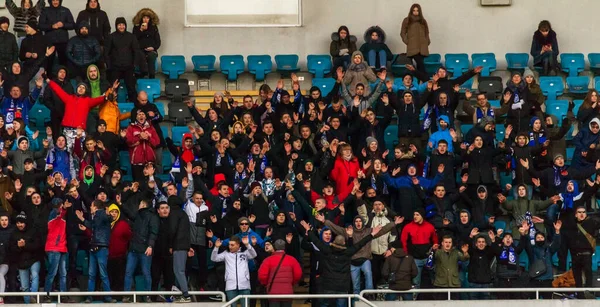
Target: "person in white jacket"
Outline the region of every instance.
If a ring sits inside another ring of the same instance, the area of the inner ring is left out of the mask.
[[[227,299],[230,300],[239,295],[249,295],[251,290],[250,279],[250,274],[248,266],[248,261],[255,258],[258,255],[249,242],[249,238],[246,236],[241,239],[237,236],[232,236],[229,241],[229,250],[219,253],[219,249],[223,243],[218,239],[215,243],[215,247],[212,252],[211,259],[214,262],[221,262],[225,261],[226,268],[225,273]],[[241,242],[247,247],[245,251],[241,251]],[[242,307],[246,307],[243,302],[242,300]]]

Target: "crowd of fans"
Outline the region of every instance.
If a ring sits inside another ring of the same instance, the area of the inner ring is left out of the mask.
[[[545,114],[545,100],[531,70],[512,72],[498,108],[491,107],[484,93],[459,93],[459,85],[479,73],[481,66],[451,80],[443,66],[431,77],[425,72],[423,59],[429,54],[429,28],[419,5],[414,3],[401,27],[401,39],[407,46],[406,56],[414,61],[399,88],[394,88],[385,68],[392,55],[382,28],[375,26],[367,29],[360,49],[345,25],[332,35],[335,88],[325,96],[314,86],[303,96],[297,76],[292,74],[292,97],[281,79],[274,90],[262,84],[256,101],[249,95],[239,102],[218,92],[206,113],[186,102],[194,119],[179,146],[161,130],[162,115],[144,91],[135,91],[136,77],[155,77],[154,65],[160,45],[157,14],[145,7],[133,19],[133,33],[128,32],[125,18],[116,17],[115,32],[97,0],[89,0],[76,19],[60,0],[34,2],[6,0],[6,6],[14,18],[13,34],[9,32],[9,18],[0,16],[1,115],[0,120],[0,191],[3,197],[0,215],[0,291],[36,292],[42,280],[45,291],[68,292],[87,277],[87,290],[117,291],[136,290],[180,289],[176,302],[191,302],[188,283],[200,290],[223,290],[229,299],[248,293],[291,294],[295,284],[304,285],[303,271],[309,275],[309,293],[345,294],[386,285],[391,289],[434,288],[551,287],[556,273],[564,273],[571,264],[572,272],[558,283],[579,287],[592,285],[592,260],[600,221],[588,215],[600,184],[599,119],[598,93],[591,89],[575,115],[571,104],[563,119]],[[532,55],[545,74],[557,72],[558,43],[548,21],[542,21],[533,38]],[[33,130],[29,112],[35,103],[45,104],[52,112],[44,134]],[[118,79],[125,80],[129,99],[136,103],[130,114],[120,114],[117,101]],[[578,127],[574,133],[575,156],[567,158],[565,137],[572,125]],[[384,131],[396,120],[397,146],[384,137]],[[161,164],[164,149],[173,155],[173,169],[165,171]],[[129,151],[131,173],[123,173],[120,151]],[[345,305],[346,299],[312,301],[313,306]],[[525,298],[521,292],[493,294],[497,299]],[[505,138],[497,142],[496,123],[506,123]],[[87,254],[87,272],[77,265],[78,253]],[[490,299],[492,293],[476,292],[461,298]],[[386,295],[387,300],[416,299],[412,294]],[[292,306],[289,300],[270,300],[268,306]],[[459,130],[463,122],[475,125],[468,132]],[[132,119],[127,129],[120,129],[120,120]],[[310,254],[309,269],[303,267],[305,253]],[[168,298],[157,296],[143,298],[162,302]],[[528,260],[528,270],[521,264],[522,253]],[[428,107],[423,120],[418,119],[423,107]],[[558,252],[558,268],[551,260]]]

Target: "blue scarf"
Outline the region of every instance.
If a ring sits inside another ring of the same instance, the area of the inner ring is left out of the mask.
[[[502,251],[499,257],[499,263],[503,264],[504,265],[512,265],[516,266],[517,264],[517,257],[514,249],[512,245],[508,247],[503,247]]]
[[[561,209],[562,211],[575,209],[574,208],[574,202],[579,200],[583,197],[583,192],[580,193],[578,189],[578,183],[572,180],[568,182],[572,182],[574,186],[574,188],[573,192],[568,192],[560,193],[559,195],[563,203]]]
[[[483,117],[488,117],[488,116],[493,118],[495,117],[493,108],[490,107],[484,115],[483,110],[482,112],[481,108],[476,108],[476,115],[477,123],[479,123]]]

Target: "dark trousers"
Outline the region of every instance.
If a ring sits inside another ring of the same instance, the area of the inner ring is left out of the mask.
[[[123,291],[124,287],[124,283],[126,264],[126,257],[122,257],[120,258],[108,259],[108,265],[109,269],[108,274],[111,287],[111,290],[116,291]]]
[[[498,278],[497,283],[497,288],[519,288],[523,286],[521,281],[517,278]],[[497,299],[503,300],[512,299],[525,299],[528,297],[523,296],[521,292],[496,292]]]
[[[115,80],[120,79],[124,79],[125,83],[127,89],[128,97],[127,101],[131,101],[132,102],[136,101],[137,96],[136,85],[136,79],[134,73],[134,68],[123,69],[125,68],[113,68],[108,70],[109,81],[111,85]]]
[[[87,248],[86,239],[85,237],[75,236],[69,236],[67,246],[69,255],[68,264],[69,262],[68,273],[68,278],[69,280],[68,287],[77,286],[75,287],[80,288],[78,279],[79,273],[76,268],[77,266],[77,254],[80,249],[84,250]]]
[[[575,281],[576,288],[587,287],[592,287],[592,266],[591,268],[592,260],[592,252],[577,252],[572,254],[572,268]],[[583,283],[583,275],[585,275],[585,286]]]
[[[67,66],[68,64],[68,60],[66,52],[67,43],[54,43],[55,51],[51,56],[46,59],[46,70],[48,74],[49,78],[55,77],[55,72],[54,68],[56,65]]]
[[[371,263],[371,267],[373,280],[373,284],[374,288],[377,288],[377,286],[380,282],[384,282],[381,279],[381,270],[385,261],[385,259],[383,255],[379,255],[373,254],[372,256]]]
[[[336,57],[333,63],[333,67],[332,71],[336,71],[337,69],[337,67],[342,67],[345,71],[348,66],[351,60],[350,55],[344,55],[346,56]]]
[[[448,298],[448,294],[446,293],[435,293],[433,294],[432,294],[435,300],[447,300]],[[459,293],[451,293],[451,300],[459,300]],[[439,289],[449,289],[446,287],[440,287],[434,286],[434,288]]]
[[[132,165],[132,176],[134,181],[138,181],[143,180],[144,176],[144,175],[143,171],[145,166],[143,165]]]
[[[528,285],[532,288],[552,288],[552,280],[530,280]],[[540,292],[538,297],[545,299],[551,299],[552,297],[552,292]],[[535,297],[535,293],[530,294],[534,297]]]
[[[203,289],[205,285],[207,280],[208,271],[206,248],[205,246],[195,245],[191,245],[191,247],[194,251],[194,253],[198,263],[198,274],[199,272],[198,281],[198,286]],[[190,262],[187,263],[191,263],[191,260]]]
[[[163,288],[168,291],[171,291],[175,279],[173,269],[173,258],[170,256],[156,256],[152,258],[151,275],[152,276],[151,289],[153,291],[158,291],[162,275],[163,281]]]
[[[424,59],[425,58],[424,56],[420,54],[413,55],[415,56],[409,57],[416,63],[416,67],[415,68],[423,73],[426,73]]]
[[[145,64],[144,62],[142,68],[142,72],[145,76],[147,73],[150,79],[154,79],[155,77],[156,72],[155,65],[158,55],[159,54],[155,51],[143,51]]]

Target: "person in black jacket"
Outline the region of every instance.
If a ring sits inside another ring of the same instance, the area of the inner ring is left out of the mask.
[[[117,157],[119,148],[120,148],[125,144],[124,139],[117,135],[111,132],[106,130],[107,124],[103,119],[99,119],[97,123],[97,131],[90,135],[98,142],[101,142],[106,149],[110,152],[110,157]],[[111,159],[108,161],[106,161],[106,165],[112,168],[117,165],[116,159]]]
[[[161,45],[161,41],[160,34],[158,29],[159,19],[156,13],[152,9],[146,8],[142,8],[133,19],[134,26],[133,33],[137,39],[142,52],[144,55],[144,61],[140,61],[141,70],[143,75],[148,75],[150,79],[155,79],[155,64],[158,56],[157,52]]]
[[[21,285],[21,290],[25,292],[37,292],[39,283],[40,261],[40,256],[43,255],[43,246],[39,240],[40,236],[37,232],[35,227],[29,227],[27,216],[23,211],[16,216],[16,229],[12,234],[10,238],[9,248],[11,256],[11,265],[15,265],[19,270],[19,274]],[[25,295],[24,300],[26,304],[30,303],[30,297]]]
[[[109,82],[112,83],[118,79],[124,79],[127,89],[129,101],[137,97],[136,86],[136,82],[134,74],[134,69],[136,61],[140,49],[138,41],[134,35],[127,31],[127,23],[124,17],[118,17],[115,23],[116,31],[110,34],[105,45],[104,55],[108,70]]]
[[[89,35],[89,29],[90,25],[86,19],[78,23],[77,35],[71,38],[68,42],[66,50],[66,54],[69,61],[69,67],[72,77],[76,78],[80,82],[87,79],[87,69],[89,65],[96,64],[101,57],[102,53],[99,43],[95,37]]]
[[[58,97],[54,91],[46,90],[42,99],[41,103],[47,107],[50,111],[50,126],[52,130],[52,135],[55,141],[62,133],[61,123],[64,116],[65,108],[63,101]],[[74,94],[74,89],[68,77],[68,70],[63,66],[59,66],[53,80],[56,83],[68,94]]]
[[[429,101],[430,105],[433,105],[439,96],[439,94],[443,92],[447,94],[449,98],[451,96],[453,97],[452,93],[455,85],[460,85],[466,82],[473,77],[478,74],[483,70],[483,66],[477,66],[467,72],[463,74],[455,74],[456,76],[453,80],[448,77],[447,69],[442,65],[432,77],[434,83],[437,85],[434,89],[433,95],[429,97],[433,100]],[[411,64],[406,65],[407,69],[411,71],[420,81],[425,82],[431,80],[427,74],[415,69]],[[448,103],[452,103],[452,101],[448,101]]]
[[[568,232],[568,244],[572,257],[572,269],[576,287],[580,288],[584,287],[588,288],[592,287],[593,280],[592,269],[592,256],[595,252],[596,246],[591,246],[596,243],[595,236],[600,228],[600,220],[596,217],[588,217],[585,205],[579,205],[575,211],[575,218],[569,218],[565,225]],[[578,293],[578,298],[584,299],[583,293]],[[585,275],[585,285],[583,282],[583,275]]]
[[[26,97],[30,95],[29,87],[29,83],[33,78],[36,74],[46,58],[54,53],[55,47],[46,47],[44,56],[38,56],[35,62],[30,65],[26,67],[22,66],[17,60],[11,65],[10,69],[11,70],[1,76],[4,81],[3,87],[9,89],[14,86],[18,86],[21,90],[21,97]]]
[[[3,15],[0,19],[0,71],[5,71],[12,63],[18,59],[19,49],[16,39],[15,35],[7,31],[9,30],[10,22],[8,18]]]
[[[122,207],[123,211],[133,223],[132,231],[133,235],[129,247],[129,252],[127,256],[127,261],[124,286],[125,291],[130,291],[131,289],[134,274],[139,265],[145,280],[146,287],[149,287],[152,281],[150,270],[153,251],[159,229],[159,224],[158,217],[150,209],[146,200],[139,201],[138,212],[131,212],[127,206]],[[122,302],[130,302],[132,297],[125,297]],[[149,296],[145,298],[145,302],[151,302]]]
[[[68,31],[75,29],[75,23],[70,10],[62,5],[63,0],[49,0],[50,5],[42,10],[39,20],[39,26],[41,30],[45,32],[45,37],[49,43],[55,46],[57,51],[58,61],[61,65],[67,65],[67,60],[66,49],[69,38]],[[46,70],[49,72],[53,72],[52,68],[56,62],[55,57],[49,57],[47,63]]]
[[[169,251],[173,256],[173,269],[175,276],[175,283],[184,295],[177,300],[177,302],[191,302],[191,298],[188,292],[187,278],[185,274],[186,270],[186,263],[189,252],[193,256],[193,250],[191,249],[190,226],[188,215],[181,209],[182,200],[177,196],[171,195],[167,200],[170,210],[169,221],[170,247]]]
[[[9,267],[10,253],[9,254],[10,239],[14,230],[14,226],[10,222],[10,217],[8,211],[1,211],[0,214],[0,293],[4,293],[6,289],[5,279],[9,271]],[[14,283],[16,280],[12,281],[9,277],[8,282],[11,289],[14,289]],[[3,298],[0,298],[0,303],[4,302]]]
[[[163,201],[158,203],[157,208],[159,219],[159,229],[153,253],[151,269],[152,271],[152,281],[151,288],[153,292],[159,290],[159,284],[162,276],[163,283],[162,285],[165,290],[170,290],[174,284],[173,260],[173,256],[169,251],[171,243],[170,242],[171,237],[170,232],[170,212],[171,210],[168,203]],[[159,295],[156,300],[166,302],[165,296]]]
[[[433,86],[433,82],[428,82],[426,92],[420,99],[420,101],[415,101],[413,93],[410,91],[399,92],[397,101],[389,101],[395,109],[398,117],[398,132],[399,144],[407,146],[414,144],[418,150],[422,148],[422,141],[421,137],[422,133],[422,129],[419,118],[420,111],[426,103]]]
[[[89,31],[89,35],[97,39],[97,40],[101,46],[104,46],[105,41],[110,34],[111,28],[110,22],[107,15],[105,11],[101,10],[99,0],[87,0],[86,8],[79,12],[76,20],[76,24],[80,24],[80,22],[86,20],[90,26],[88,29]]]
[[[39,29],[38,24],[36,20],[29,20],[25,26],[25,32],[27,35],[22,41],[19,53],[19,58],[22,62],[23,67],[36,67],[37,60],[42,57],[42,54],[44,54],[48,44],[47,40]]]
[[[495,249],[492,247],[487,245],[486,237],[483,235],[478,235],[475,240],[475,248],[471,250],[468,268],[468,274],[469,288],[491,288],[492,286],[493,276],[491,268],[491,264],[496,254]],[[469,294],[471,300],[486,300],[490,299],[490,292],[475,292]],[[488,235],[493,245],[495,241],[495,234],[493,230],[489,230]]]

